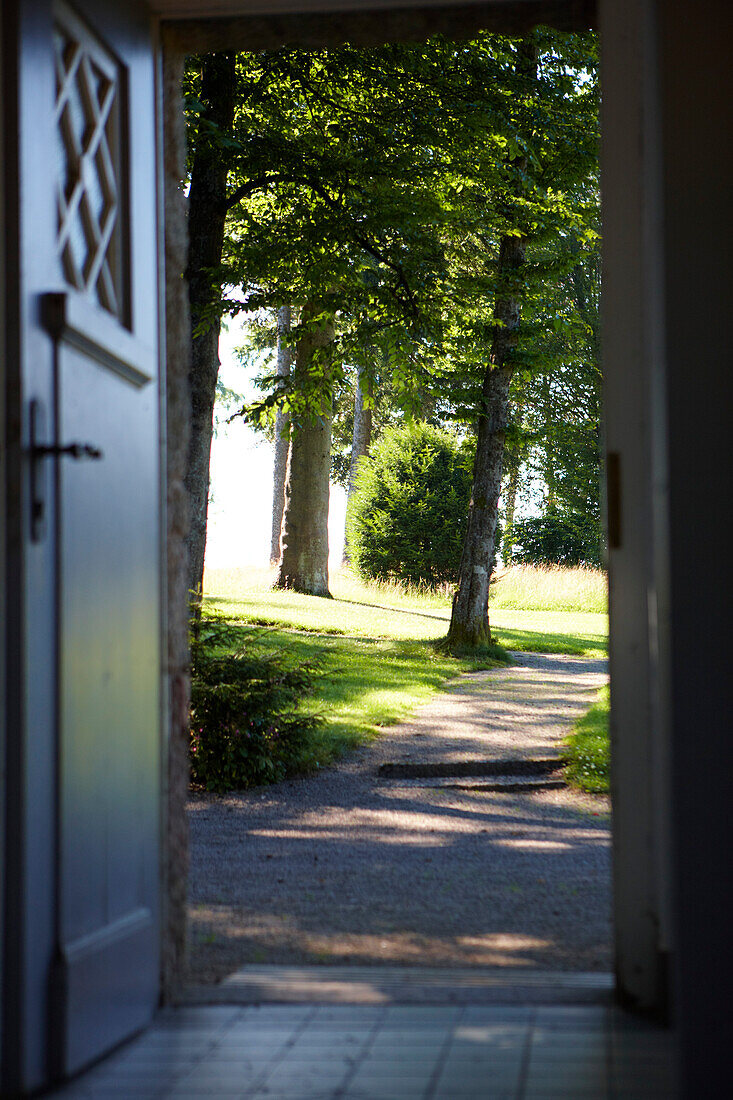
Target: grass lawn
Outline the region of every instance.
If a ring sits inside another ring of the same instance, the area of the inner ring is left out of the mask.
[[[321,663],[312,698],[303,705],[323,715],[325,722],[311,746],[320,764],[325,764],[378,731],[380,727],[400,721],[460,672],[490,667],[497,662],[490,656],[457,660],[437,650],[433,643],[446,635],[450,616],[450,595],[409,590],[397,585],[364,584],[344,572],[333,575],[331,585],[333,600],[271,590],[272,569],[207,570],[205,585],[207,609],[250,626],[268,627],[263,631],[255,631],[249,644],[286,652],[295,663],[318,656]],[[508,649],[593,656],[604,656],[607,646],[607,617],[598,611],[501,608],[490,612],[492,627],[500,643]],[[568,602],[577,604],[577,593]],[[532,603],[530,591],[524,602]],[[557,576],[552,583],[559,591]]]
[[[278,630],[274,629],[263,633],[256,643],[258,648],[286,649],[293,662],[318,659],[321,668],[315,677],[313,697],[306,702],[307,710],[322,714],[325,724],[311,736],[311,748],[320,764],[324,764],[379,732],[380,727],[396,723],[408,717],[415,707],[426,701],[450,679],[462,672],[496,666],[496,660],[459,660],[440,653],[428,642],[416,640],[356,637]]]
[[[356,637],[432,641],[446,636],[450,617],[450,596],[407,590],[395,585],[363,584],[346,573],[335,573],[331,582],[332,600],[270,589],[273,571],[263,570],[212,570],[207,573],[206,586],[210,606],[220,613],[253,624]],[[599,657],[606,655],[608,625],[606,612],[576,610],[495,608],[490,601],[490,620],[500,644],[509,649]],[[526,590],[525,603],[532,604],[532,591]]]
[[[569,764],[566,774],[572,784],[590,792],[605,793],[609,792],[609,764],[610,760],[609,727],[610,699],[608,686],[600,689],[596,701],[586,714],[577,722],[568,740],[568,751],[567,756]]]

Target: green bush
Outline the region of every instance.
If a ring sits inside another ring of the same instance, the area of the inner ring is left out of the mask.
[[[416,585],[434,586],[456,581],[466,524],[471,487],[471,454],[450,432],[423,423],[388,429],[374,446],[369,457],[361,460],[347,519],[347,538],[351,563],[364,579],[397,580]]]
[[[317,665],[312,661],[292,668],[279,654],[255,650],[263,632],[247,630],[220,619],[205,619],[196,624],[192,641],[191,725],[190,742],[191,779],[212,791],[225,792],[278,781],[295,772],[303,770],[311,763],[309,745],[310,735],[322,722],[317,716],[299,714],[299,702],[310,692]]]
[[[573,512],[563,512],[549,509],[544,515],[515,522],[512,527],[511,536],[513,547],[510,560],[516,563],[539,565],[552,564],[567,566],[587,565],[602,568],[600,524],[596,518]]]

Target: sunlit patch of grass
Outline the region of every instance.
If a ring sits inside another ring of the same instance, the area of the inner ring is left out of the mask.
[[[596,701],[582,718],[578,720],[567,740],[566,758],[568,762],[566,777],[571,784],[589,792],[605,793],[609,791],[610,741],[609,734],[610,695],[608,685],[600,689]]]
[[[511,609],[603,613],[607,611],[607,577],[605,571],[588,567],[578,567],[517,565],[504,570],[498,570],[491,586],[489,609]]]
[[[437,589],[407,585],[397,581],[365,582],[347,569],[330,570],[330,590],[335,599],[346,602],[354,602],[362,606],[386,607],[391,609],[420,611],[433,610],[449,616],[452,596],[452,590],[448,587]],[[206,569],[204,588],[206,595],[213,597],[224,596],[229,599],[251,599],[257,593],[271,592],[276,573],[275,567],[246,567],[248,568]],[[293,595],[279,591],[276,595]]]
[[[207,566],[205,571],[204,582],[204,591],[207,596],[225,596],[235,598],[241,595],[269,591],[275,576],[275,567],[260,567],[250,566],[243,568],[232,567],[226,568],[211,568]]]
[[[207,601],[218,613],[234,617],[253,625],[285,627],[302,631],[363,637],[427,641],[436,641],[446,636],[450,620],[451,602],[449,596],[436,593],[425,593],[396,584],[364,584],[345,571],[334,574],[331,580],[332,600],[302,595],[294,592],[270,589],[275,571],[261,570],[213,570],[207,573]],[[501,645],[508,649],[598,657],[606,654],[608,626],[606,614],[571,611],[506,610],[490,608],[491,627]]]
[[[434,612],[405,611],[367,603],[368,593],[363,593],[365,601],[354,602],[336,598],[332,600],[303,595],[288,591],[243,592],[235,597],[211,597],[206,600],[218,613],[238,618],[253,624],[286,626],[292,629],[329,634],[345,634],[351,636],[428,640],[435,639],[447,632],[449,612],[444,615]]]
[[[494,610],[536,610],[599,613],[607,612],[607,577],[603,570],[586,567],[539,566],[519,565],[497,570],[492,581],[489,604]],[[335,598],[346,601],[366,602],[403,610],[433,610],[449,614],[453,592],[452,586],[443,586],[439,589],[411,585],[397,581],[364,581],[347,569],[331,571],[330,588]],[[210,596],[224,595],[229,598],[245,597],[270,590],[275,577],[275,567],[248,568],[206,569],[205,591]]]

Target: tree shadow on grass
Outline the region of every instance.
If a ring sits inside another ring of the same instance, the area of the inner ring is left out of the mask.
[[[447,626],[450,618],[449,613],[447,616],[425,612],[404,609],[391,606],[352,600],[341,597],[333,597],[337,603],[346,603],[354,606],[365,607],[413,617],[424,618],[440,621]]]

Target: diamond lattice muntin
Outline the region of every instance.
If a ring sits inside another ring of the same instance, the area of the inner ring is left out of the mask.
[[[56,129],[58,148],[58,245],[66,279],[74,287],[89,294],[103,307],[119,318],[122,312],[122,274],[120,237],[118,121],[119,105],[119,76],[116,62],[96,43],[57,25],[55,36],[57,92],[56,103]]]

